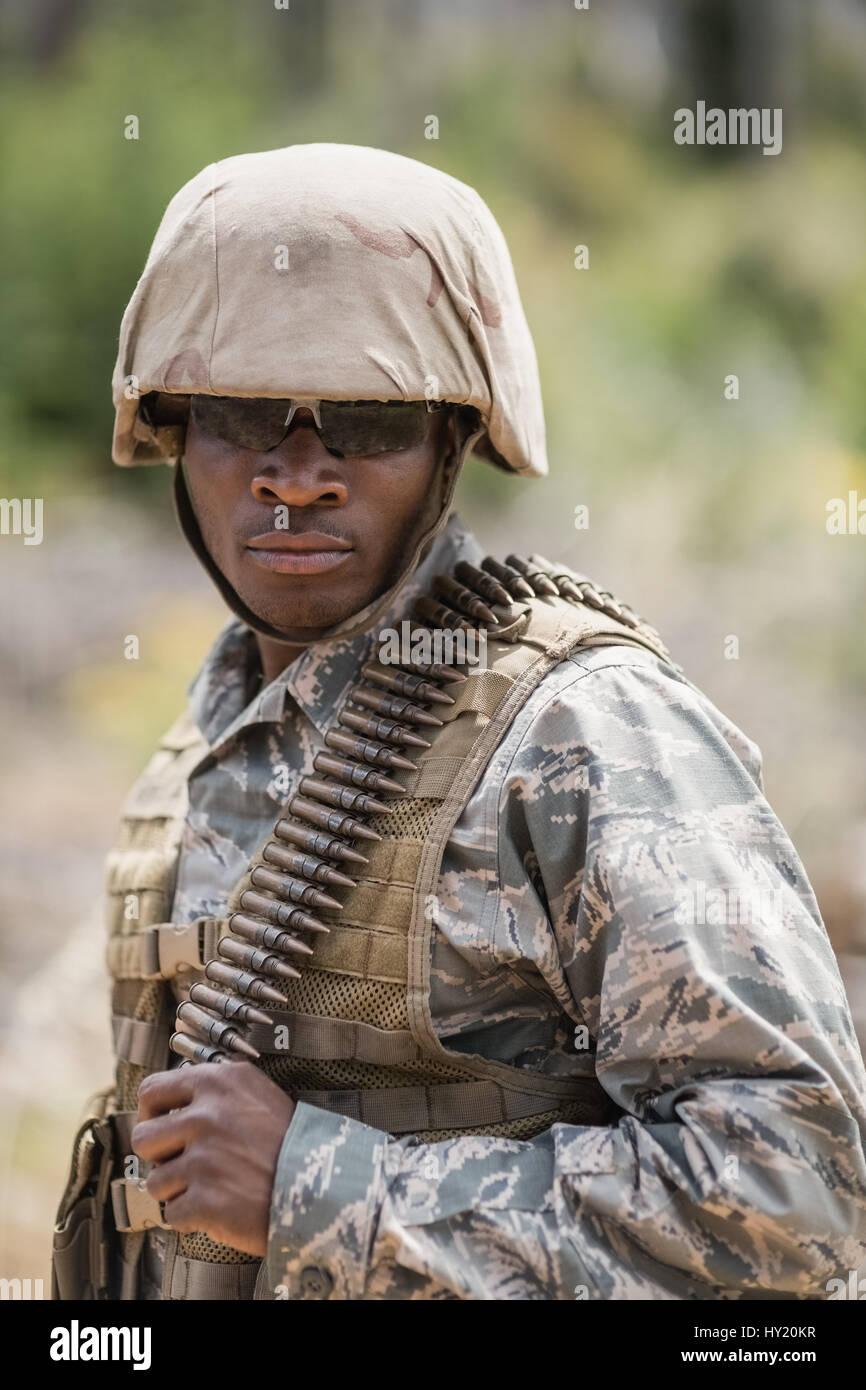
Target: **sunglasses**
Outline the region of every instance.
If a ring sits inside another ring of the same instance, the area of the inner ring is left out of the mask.
[[[157,401],[150,404],[146,415],[150,424],[161,424],[162,405],[176,417],[183,401],[187,403],[189,414],[199,428],[236,447],[266,452],[276,448],[286,436],[297,411],[307,407],[312,413],[317,431],[325,448],[336,457],[361,457],[404,450],[419,446],[428,438],[434,412],[449,403],[420,401],[331,401],[316,399],[284,399],[225,397],[201,395],[167,397],[161,392]]]

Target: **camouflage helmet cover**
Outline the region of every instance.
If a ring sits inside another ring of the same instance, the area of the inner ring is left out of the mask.
[[[182,453],[182,432],[150,426],[139,414],[140,399],[149,392],[358,400],[434,399],[475,406],[483,428],[472,451],[524,477],[547,474],[542,403],[536,358],[504,236],[486,204],[472,188],[437,169],[401,155],[369,147],[315,143],[228,158],[203,169],[168,204],[141,277],[124,316],[112,386],[116,415],[112,455],[118,465],[168,461]]]

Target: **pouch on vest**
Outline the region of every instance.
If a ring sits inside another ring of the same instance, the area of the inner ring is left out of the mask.
[[[85,1118],[76,1135],[69,1177],[57,1214],[53,1233],[51,1297],[56,1300],[100,1300],[110,1297],[114,1245],[116,1244],[108,1195],[114,1162],[115,1143],[113,1127],[108,1112],[112,1090],[108,1089],[92,1095],[85,1108]]]

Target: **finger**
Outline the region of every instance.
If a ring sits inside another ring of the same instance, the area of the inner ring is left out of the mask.
[[[162,1164],[151,1172],[146,1179],[146,1187],[149,1194],[161,1203],[165,1203],[182,1195],[188,1188],[188,1179],[186,1173],[186,1166],[180,1159]]]
[[[146,1077],[141,1083],[139,1090],[139,1120],[148,1120],[189,1103],[193,1098],[195,1086],[192,1074],[196,1069],[185,1067],[171,1071],[156,1073]]]
[[[183,1152],[190,1138],[190,1126],[184,1110],[177,1114],[165,1115],[146,1121],[139,1121],[133,1128],[131,1135],[132,1148],[139,1157],[149,1162],[160,1163]]]
[[[184,1194],[164,1203],[162,1209],[164,1220],[175,1230],[181,1233],[193,1233],[202,1229],[201,1221],[197,1215],[197,1206],[187,1190]]]

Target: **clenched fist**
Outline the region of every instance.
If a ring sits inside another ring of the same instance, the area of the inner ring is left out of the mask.
[[[249,1061],[218,1064],[188,1066],[147,1076],[139,1088],[139,1119],[132,1132],[132,1147],[140,1158],[157,1165],[145,1180],[149,1193],[164,1205],[164,1217],[171,1227],[182,1233],[202,1231],[213,1240],[257,1256],[266,1257],[271,1196],[279,1152],[294,1111],[294,1101]]]

